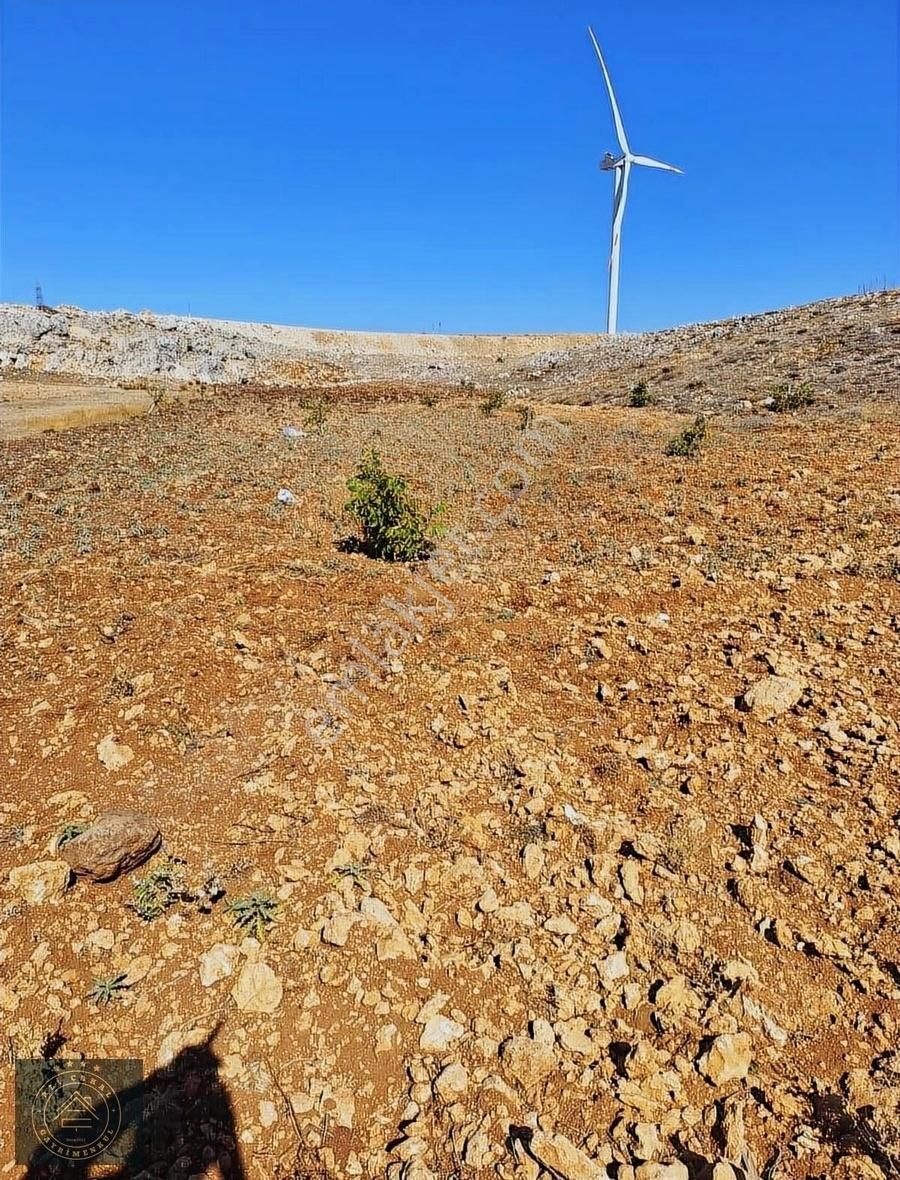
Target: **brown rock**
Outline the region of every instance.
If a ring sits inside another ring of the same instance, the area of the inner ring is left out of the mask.
[[[110,881],[142,864],[160,848],[162,841],[161,833],[155,822],[147,816],[133,810],[111,810],[103,814],[84,832],[65,843],[59,853],[67,862],[76,876],[84,876],[96,882]]]

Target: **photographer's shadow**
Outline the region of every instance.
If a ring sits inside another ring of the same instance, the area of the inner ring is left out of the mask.
[[[218,1028],[199,1046],[183,1049],[170,1064],[155,1071],[139,1084],[116,1093],[121,1110],[122,1129],[115,1142],[124,1145],[125,1156],[102,1156],[95,1160],[67,1160],[41,1146],[32,1154],[24,1180],[86,1180],[94,1174],[105,1180],[165,1180],[169,1177],[199,1175],[231,1180],[245,1180],[231,1100],[219,1076],[219,1060],[212,1047]]]

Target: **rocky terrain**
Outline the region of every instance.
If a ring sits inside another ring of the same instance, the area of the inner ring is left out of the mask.
[[[22,305],[0,306],[0,371],[77,375],[95,380],[147,378],[201,384],[235,384],[249,381],[272,384],[323,383],[404,378],[445,381],[478,372],[493,373],[527,356],[590,342],[594,337],[577,335],[461,336],[351,332],[129,312],[90,312],[67,306],[42,310]]]
[[[146,1175],[418,1180],[879,1180],[900,1175],[900,736],[897,719],[900,648],[900,484],[896,296],[871,296],[714,326],[535,354],[491,381],[454,369],[443,386],[402,370],[358,388],[265,386],[207,389],[188,402],[163,399],[128,421],[8,440],[0,455],[0,964],[7,1065],[0,1073],[4,1172],[12,1176],[14,1059],[141,1058],[148,1083],[137,1138]],[[346,483],[370,445],[410,480],[424,503],[445,502],[448,531],[431,560],[404,566],[373,560],[350,541]],[[667,453],[699,409],[710,416],[694,458]],[[813,402],[776,414],[770,401],[784,383],[807,389]],[[640,381],[652,405],[628,406]],[[139,1176],[139,1153],[116,1175]]]
[[[900,368],[900,301],[896,292],[881,292],[707,324],[622,336],[454,336],[343,332],[126,312],[86,312],[73,307],[40,310],[18,305],[0,305],[0,437],[24,434],[37,429],[112,420],[143,412],[159,397],[199,396],[223,385],[348,388],[364,382],[505,389],[533,400],[586,404],[622,401],[622,391],[637,379],[652,380],[659,402],[677,408],[723,409],[766,396],[777,382],[808,380],[836,400],[891,398]]]

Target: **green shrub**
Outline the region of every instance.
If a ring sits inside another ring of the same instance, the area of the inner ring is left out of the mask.
[[[629,400],[629,405],[634,408],[643,408],[655,404],[655,397],[649,389],[646,382],[642,380],[633,387],[630,393]]]
[[[235,899],[227,908],[237,929],[244,933],[250,934],[260,942],[264,941],[276,919],[279,906],[277,900],[268,893],[259,891],[242,898]]]
[[[88,998],[98,1006],[109,1004],[114,999],[120,996],[130,986],[127,982],[127,973],[123,972],[114,976],[97,978],[93,979],[91,988],[87,994]]]
[[[702,415],[698,415],[692,424],[669,442],[666,449],[666,454],[670,456],[693,458],[697,456],[707,435],[707,419]]]
[[[332,871],[334,875],[342,879],[347,878],[353,880],[355,884],[362,886],[368,884],[368,877],[372,870],[370,866],[362,863],[355,862],[336,866]]]
[[[503,408],[506,403],[506,393],[500,389],[495,389],[489,393],[486,399],[482,402],[480,407],[482,412],[485,416],[490,416],[499,410]]]
[[[790,383],[779,386],[772,397],[771,409],[775,412],[792,412],[813,405],[815,400],[810,382],[804,382],[798,385]]]
[[[187,891],[184,878],[184,862],[173,858],[167,858],[154,867],[146,876],[137,880],[133,885],[134,899],[131,906],[141,919],[148,922],[160,916],[169,908],[187,895]]]
[[[372,557],[389,561],[409,561],[424,557],[432,547],[432,540],[443,532],[440,521],[445,506],[438,505],[427,513],[422,510],[410,492],[405,477],[390,474],[384,470],[378,451],[373,449],[365,454],[356,475],[349,480],[347,486],[351,496],[344,509],[360,524],[364,548]]]

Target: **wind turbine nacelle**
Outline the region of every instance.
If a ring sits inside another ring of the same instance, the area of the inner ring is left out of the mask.
[[[599,165],[600,171],[610,171],[620,166],[623,162],[625,157],[621,156],[617,157],[608,152],[604,156]]]

